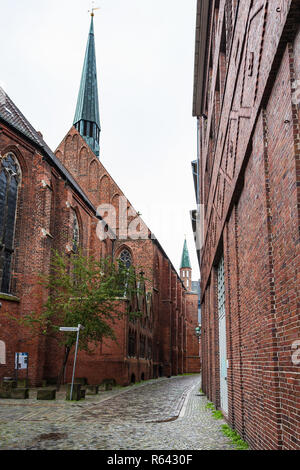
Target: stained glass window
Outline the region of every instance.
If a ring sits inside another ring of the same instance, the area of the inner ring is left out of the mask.
[[[127,267],[125,268],[130,268],[132,264],[132,259],[131,255],[129,251],[125,249],[125,250],[122,251],[120,255],[120,259],[124,264]]]
[[[72,248],[75,254],[76,253],[77,253],[79,248],[80,238],[80,234],[78,218],[76,213],[74,209],[73,211],[73,231]]]
[[[14,250],[14,238],[16,214],[17,205],[18,189],[21,179],[21,173],[20,166],[15,156],[11,153],[10,153],[0,159],[0,274],[1,292],[9,293],[10,287],[12,257]]]
[[[128,357],[134,357],[136,354],[136,332],[130,329],[128,333]]]

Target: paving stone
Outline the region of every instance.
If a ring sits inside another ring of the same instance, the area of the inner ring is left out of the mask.
[[[20,406],[22,401],[0,400],[0,450],[30,449],[39,450],[89,450],[220,450],[230,450],[235,448],[221,431],[222,420],[217,421],[213,419],[211,411],[206,409],[207,398],[199,396],[200,376],[181,376],[168,379],[163,378],[128,387],[115,389],[92,396],[87,396],[84,402],[65,402],[65,391],[59,392],[56,403],[37,402],[32,399]]]

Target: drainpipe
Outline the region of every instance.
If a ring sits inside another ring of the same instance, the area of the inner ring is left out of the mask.
[[[199,190],[200,192],[200,120],[198,116],[197,121],[197,207],[198,205],[197,209],[199,210],[200,200],[201,200]]]

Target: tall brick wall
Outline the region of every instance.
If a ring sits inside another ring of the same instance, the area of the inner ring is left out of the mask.
[[[288,44],[285,50],[281,65],[265,112],[266,144],[266,163],[268,170],[268,199],[271,217],[269,231],[272,240],[270,262],[272,269],[271,277],[272,311],[274,315],[272,325],[275,329],[273,351],[278,362],[276,370],[278,375],[276,379],[280,383],[277,391],[280,401],[280,412],[282,431],[281,439],[285,448],[291,448],[300,447],[300,429],[299,425],[300,411],[299,376],[300,368],[292,365],[290,354],[291,344],[300,338],[299,303],[299,268],[300,264],[299,237],[300,220],[298,216],[299,188],[297,169],[297,158],[299,162],[299,119],[291,102],[291,80],[293,76],[293,66],[294,60],[292,44]],[[296,43],[300,40],[298,35]]]
[[[186,369],[186,373],[199,373],[200,371],[199,339],[196,335],[195,329],[198,325],[198,295],[189,292],[185,294],[186,302],[186,334],[187,338]]]
[[[44,339],[31,337],[28,331],[8,318],[8,313],[22,317],[34,310],[39,311],[46,295],[38,284],[38,272],[47,273],[47,262],[51,246],[51,241],[43,236],[42,228],[49,226],[50,218],[49,200],[47,191],[42,184],[43,179],[47,180],[51,179],[51,170],[31,145],[12,133],[7,127],[1,125],[0,136],[0,150],[2,155],[12,151],[16,156],[20,164],[22,173],[22,180],[19,192],[17,209],[15,237],[15,254],[13,260],[12,290],[15,296],[0,295],[2,306],[0,311],[1,339],[6,343],[6,364],[0,364],[0,376],[14,376],[15,352],[28,352],[30,361],[29,376],[33,383],[41,379],[44,360]],[[33,218],[33,206],[35,209]]]
[[[145,274],[146,282],[146,288],[152,292],[153,317],[151,328],[143,327],[139,324],[130,326],[131,330],[136,332],[138,349],[140,335],[146,336],[146,341],[152,341],[153,357],[152,362],[143,368],[147,370],[144,376],[175,375],[186,370],[186,362],[185,357],[187,353],[186,344],[184,347],[184,334],[183,330],[185,322],[185,301],[182,294],[184,288],[169,261],[151,239],[145,240],[134,240],[122,236],[123,240],[118,238],[114,244],[113,254],[116,259],[124,248],[130,251],[134,265],[142,269]],[[126,197],[99,160],[93,154],[75,128],[73,126],[56,151],[56,155],[66,166],[87,193],[97,208],[100,204],[109,203],[115,207],[117,216],[116,231],[117,236],[122,235],[119,231],[120,226],[119,213],[119,197]],[[131,358],[129,362],[131,368],[135,367],[135,374],[136,378],[140,377],[139,368],[139,359]],[[128,225],[133,221],[135,210],[127,199]],[[77,136],[76,145],[73,149],[72,159],[66,151],[76,135]],[[81,160],[83,153],[86,160],[86,172],[80,174]],[[128,324],[123,327],[128,331]]]
[[[101,242],[93,234],[96,226],[97,220],[91,211],[81,199],[65,182],[57,172],[28,141],[9,129],[10,128],[2,124],[0,135],[0,151],[2,156],[11,150],[16,156],[21,166],[22,174],[22,181],[18,196],[12,276],[11,291],[13,295],[8,296],[0,293],[2,307],[0,312],[1,318],[1,338],[6,344],[7,361],[5,365],[1,364],[0,369],[0,377],[7,376],[14,376],[14,358],[15,352],[29,352],[29,379],[33,385],[40,383],[43,377],[57,367],[57,363],[62,354],[57,342],[44,337],[32,337],[31,331],[9,319],[7,315],[13,314],[19,318],[33,312],[40,313],[48,294],[40,285],[40,274],[49,274],[51,254],[54,248],[64,253],[68,252],[72,239],[72,213],[75,209],[79,221],[81,237],[80,243],[85,253],[103,253],[111,251],[111,244],[101,251]],[[19,377],[25,376],[25,372],[20,370]]]
[[[202,359],[203,389],[216,405],[220,407],[220,368],[217,275],[216,271],[220,258],[224,255],[228,403],[228,421],[249,443],[253,449],[300,449],[299,405],[300,396],[299,365],[292,362],[292,343],[300,339],[299,304],[299,102],[295,97],[295,91],[300,75],[300,31],[299,27],[300,9],[299,1],[277,0],[272,1],[261,0],[237,2],[238,8],[229,9],[233,2],[220,0],[217,14],[210,14],[209,36],[207,44],[206,78],[202,111],[208,118],[198,116],[200,124],[200,158],[201,176],[200,199],[205,206],[205,242],[202,252],[201,270],[202,282]]]

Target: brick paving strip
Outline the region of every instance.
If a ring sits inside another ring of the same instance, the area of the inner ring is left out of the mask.
[[[37,403],[33,400],[22,401],[0,400],[0,449],[69,450],[85,449],[106,450],[176,450],[235,449],[221,431],[222,420],[217,421],[213,419],[210,411],[206,409],[207,399],[199,394],[201,376],[180,376],[167,379],[153,380],[133,386],[101,393],[97,396],[90,396],[85,402],[73,403],[62,400],[54,403]]]

